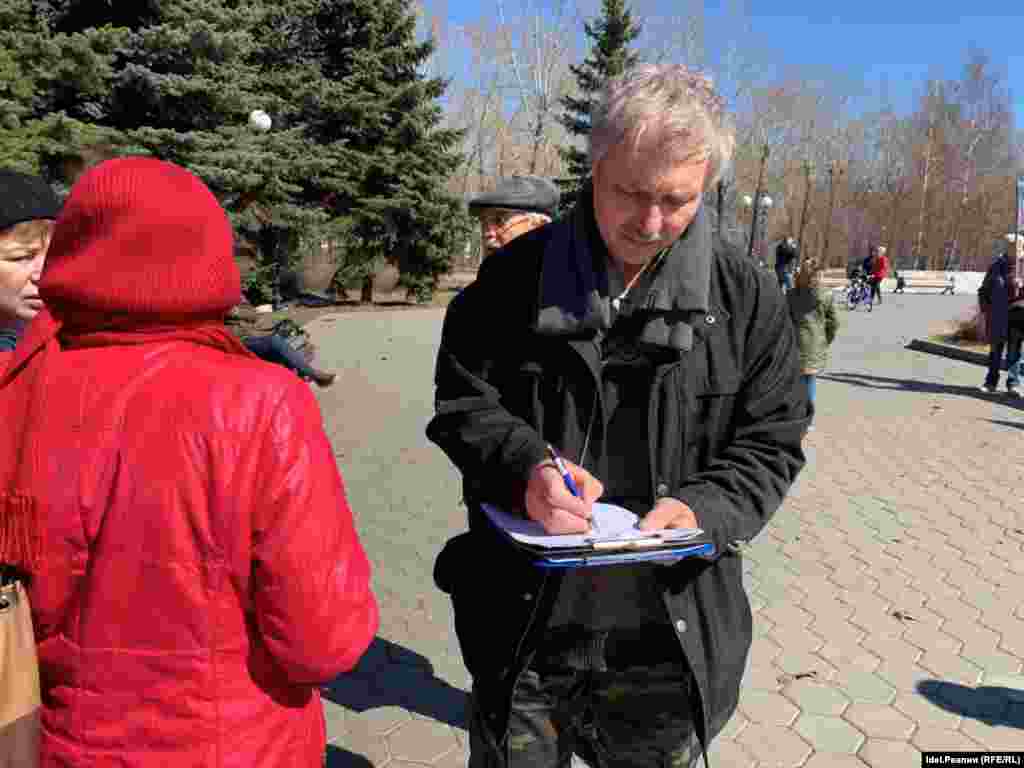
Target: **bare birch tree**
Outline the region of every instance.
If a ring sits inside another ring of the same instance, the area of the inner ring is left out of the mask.
[[[557,153],[548,150],[564,139],[564,132],[558,119],[560,112],[560,99],[570,85],[569,66],[574,54],[574,35],[570,25],[574,17],[569,0],[556,0],[550,9],[536,8],[531,0],[518,5],[519,15],[514,20],[508,17],[504,0],[497,0],[497,14],[505,38],[502,53],[506,66],[506,91],[512,94],[517,104],[515,124],[520,125],[521,143],[529,148],[526,172],[553,175],[558,172]]]

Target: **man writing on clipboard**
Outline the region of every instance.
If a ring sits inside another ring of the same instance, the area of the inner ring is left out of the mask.
[[[701,201],[731,159],[734,135],[710,80],[681,66],[641,66],[610,82],[595,105],[590,140],[592,175],[569,216],[522,236],[485,260],[476,281],[450,304],[436,367],[436,415],[426,430],[462,473],[471,530],[449,541],[435,565],[435,580],[452,598],[460,647],[473,680],[469,766],[566,766],[574,752],[595,766],[693,766],[734,712],[753,630],[738,555],[773,515],[804,462],[801,444],[811,413],[800,379],[795,337],[784,300],[772,279],[712,235]],[[542,570],[503,540],[479,509],[482,502],[520,511],[552,533],[586,533],[596,498],[623,505],[640,516],[643,529],[702,527],[715,545],[716,554],[667,566],[640,564],[562,571]],[[574,497],[546,453],[547,442],[561,451],[581,498]]]

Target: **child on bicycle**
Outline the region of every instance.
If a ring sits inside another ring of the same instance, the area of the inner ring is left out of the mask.
[[[802,264],[796,277],[794,289],[786,294],[790,312],[797,331],[802,375],[812,407],[816,403],[816,377],[829,364],[829,349],[835,338],[839,328],[839,317],[834,305],[831,291],[820,285],[821,266],[815,259],[809,259]]]

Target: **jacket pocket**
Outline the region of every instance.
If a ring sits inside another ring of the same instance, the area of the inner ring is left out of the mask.
[[[456,633],[466,668],[474,678],[495,679],[510,662],[534,602],[539,595],[521,561],[508,544],[492,544],[488,536],[475,532],[467,532],[454,537],[444,546],[435,563],[434,578],[436,586],[451,597]]]
[[[686,449],[686,465],[690,472],[707,465],[731,439],[735,428],[737,398],[741,388],[741,376],[732,358],[723,360],[724,354],[709,360],[701,375],[694,379],[687,406]]]

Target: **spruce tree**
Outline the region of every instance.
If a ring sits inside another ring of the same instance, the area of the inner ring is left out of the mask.
[[[453,241],[469,226],[457,202],[445,194],[444,181],[457,165],[456,133],[437,130],[441,112],[436,102],[447,84],[421,77],[417,69],[432,47],[415,41],[415,20],[404,0],[377,3],[354,0],[293,0],[287,4],[259,0],[243,3],[226,0],[113,0],[104,4],[79,0],[0,0],[0,27],[5,45],[0,61],[0,144],[25,167],[35,166],[56,176],[57,159],[86,143],[102,141],[176,162],[199,174],[224,203],[239,231],[264,234],[267,273],[276,271],[295,254],[300,241],[317,248],[321,239],[334,238],[347,250],[348,277],[370,274],[383,255],[398,260],[407,289],[425,297],[448,268]],[[256,108],[268,112],[273,126],[265,134],[250,129],[247,117]]]
[[[416,41],[416,19],[408,0],[335,0],[325,3],[318,22],[323,44],[323,66],[339,89],[337,123],[345,129],[346,158],[354,182],[352,196],[343,202],[353,210],[353,235],[368,248],[385,250],[400,269],[400,283],[416,298],[428,298],[440,276],[449,270],[453,251],[470,229],[461,201],[444,191],[445,182],[457,169],[461,160],[457,147],[462,133],[440,128],[442,112],[438,102],[448,83],[422,75],[421,68],[434,50],[434,41]]]
[[[589,136],[591,125],[590,118],[592,105],[596,96],[608,80],[621,74],[636,63],[637,55],[629,50],[629,45],[640,35],[641,27],[633,18],[628,3],[623,0],[602,0],[602,15],[595,20],[584,24],[585,33],[592,45],[590,53],[581,65],[569,67],[576,79],[579,96],[567,95],[561,100],[565,110],[562,117],[562,123],[573,137],[585,138]],[[566,177],[558,181],[562,191],[561,210],[566,211],[574,205],[580,188],[590,175],[590,165],[587,153],[577,146],[573,145],[561,150],[561,154],[568,167]]]

